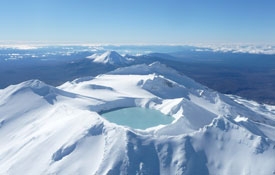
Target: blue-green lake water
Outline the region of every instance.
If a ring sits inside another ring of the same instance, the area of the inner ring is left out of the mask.
[[[174,119],[173,117],[165,115],[159,111],[145,108],[136,107],[133,107],[129,108],[125,108],[109,112],[103,113],[102,116],[109,121],[116,124],[126,126],[137,129],[145,129],[156,126],[170,124]]]

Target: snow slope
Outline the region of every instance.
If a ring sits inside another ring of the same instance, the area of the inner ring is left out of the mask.
[[[94,61],[92,62],[98,63],[114,65],[126,65],[129,61],[128,59],[122,56],[116,52],[114,51],[106,51],[106,52],[100,55],[99,55],[96,53],[92,55],[87,57],[88,59],[92,59]]]
[[[32,80],[0,90],[0,174],[53,174],[182,174],[186,175],[225,174],[275,174],[275,106],[263,105],[234,96],[227,96],[211,90],[180,74],[174,70],[157,62],[150,65],[136,65],[118,69],[107,74],[91,77],[80,78],[57,87],[53,87],[37,80]],[[103,112],[126,107],[136,107],[134,106],[155,109],[176,118],[171,124],[164,126],[158,126],[142,130],[117,125],[106,120],[99,114]]]

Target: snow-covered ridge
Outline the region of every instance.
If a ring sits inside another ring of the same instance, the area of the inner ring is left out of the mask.
[[[162,64],[157,62],[150,65],[136,65],[119,69],[96,77],[81,78],[64,84],[58,87],[52,87],[38,80],[33,80],[14,85],[0,91],[0,174],[63,174],[212,174],[271,174],[275,172],[275,135],[275,107],[263,105],[234,96],[223,95],[197,83],[191,79]],[[172,124],[161,126],[157,126],[143,130],[139,130],[111,123],[100,116],[101,112],[115,109],[135,106],[158,110],[175,118]]]

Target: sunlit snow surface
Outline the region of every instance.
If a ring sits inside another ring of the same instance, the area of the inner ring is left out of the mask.
[[[32,80],[0,90],[0,174],[100,174],[176,174],[191,175],[250,174],[254,175],[263,174],[275,174],[275,106],[263,105],[234,96],[227,96],[211,90],[159,63],[154,63],[150,65],[139,65],[123,68],[95,77],[87,77],[68,82],[58,87],[53,87],[37,80]],[[102,112],[117,109],[135,107],[157,110],[166,115],[173,117],[174,121],[169,124],[152,127],[142,130],[115,124],[101,117]]]

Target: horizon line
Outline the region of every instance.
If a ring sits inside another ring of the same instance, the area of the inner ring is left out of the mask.
[[[261,43],[241,42],[190,42],[172,43],[174,42],[168,43],[160,43],[156,42],[148,43],[141,43],[143,42],[137,43],[139,42],[133,43],[118,43],[108,42],[110,43],[104,42],[84,42],[78,41],[74,42],[62,41],[22,41],[4,40],[0,40],[0,47],[11,46],[35,46],[39,47],[46,46],[208,46],[220,46],[239,46],[245,45],[258,46],[266,46],[268,45],[275,46],[275,43]]]

